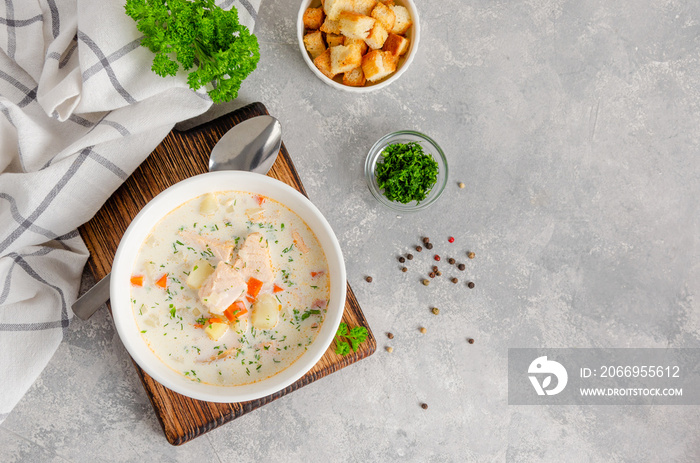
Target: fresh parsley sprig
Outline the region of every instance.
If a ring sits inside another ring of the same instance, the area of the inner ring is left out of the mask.
[[[215,104],[236,99],[242,82],[256,67],[260,57],[257,39],[246,27],[240,24],[235,6],[227,11],[215,5],[214,0],[126,0],[125,12],[137,22],[137,29],[144,34],[141,45],[150,49],[155,55],[151,69],[162,77],[176,75],[181,64],[186,71],[196,67],[188,76],[188,85],[193,91],[210,84],[213,88],[208,92]]]
[[[357,326],[348,330],[348,327],[346,323],[341,323],[337,331],[335,339],[336,341],[336,354],[341,355],[346,355],[350,353],[351,347],[353,352],[357,351],[361,343],[365,341],[368,335],[368,331],[365,327]],[[344,338],[348,341],[342,339]]]
[[[421,145],[415,141],[407,143],[395,143],[386,147],[381,154],[382,160],[376,164],[376,177],[379,188],[384,189],[383,193],[389,200],[406,204],[412,201],[419,203],[424,200],[436,182],[438,174],[438,164],[430,154],[425,154]]]

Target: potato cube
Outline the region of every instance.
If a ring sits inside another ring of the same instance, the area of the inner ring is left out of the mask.
[[[271,294],[264,294],[260,296],[252,307],[251,323],[255,329],[264,330],[272,329],[277,325],[279,317],[279,313],[281,306]]]
[[[214,268],[208,261],[204,260],[198,260],[193,266],[191,271],[187,278],[186,283],[191,289],[199,289],[207,278],[214,272]]]
[[[205,331],[208,337],[214,341],[218,341],[228,330],[228,324],[226,323],[212,322],[205,325]]]
[[[314,59],[325,51],[326,46],[323,40],[322,33],[321,31],[316,31],[303,36],[304,44],[312,59]]]
[[[323,23],[325,15],[323,9],[320,7],[316,8],[307,8],[303,15],[303,22],[306,29],[312,30],[319,29]]]
[[[199,210],[200,214],[207,216],[213,214],[218,209],[219,205],[217,200],[214,194],[208,192],[201,201]]]

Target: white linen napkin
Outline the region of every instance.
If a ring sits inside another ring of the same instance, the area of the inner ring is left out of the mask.
[[[88,252],[76,229],[91,218],[109,197],[171,130],[174,124],[205,112],[213,104],[203,88],[195,93],[187,87],[185,71],[164,80],[150,70],[153,54],[140,45],[140,34],[134,21],[124,13],[124,1],[80,0],[6,0],[0,4],[0,373],[0,423],[4,420],[51,359],[73,317],[70,307],[76,297]],[[216,2],[225,9],[236,7],[242,24],[253,30],[261,0],[229,0]]]

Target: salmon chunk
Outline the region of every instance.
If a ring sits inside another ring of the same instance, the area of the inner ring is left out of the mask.
[[[221,314],[245,292],[247,288],[246,281],[240,271],[235,270],[233,267],[226,263],[220,262],[216,267],[215,271],[206,279],[199,290],[198,295],[203,305],[213,314]]]
[[[187,231],[179,232],[185,241],[196,246],[203,252],[211,254],[216,261],[229,262],[232,257],[235,245],[230,242],[223,242],[210,238],[205,235],[199,235],[199,234]]]
[[[293,230],[292,233],[293,241],[294,243],[300,251],[301,252],[305,254],[309,252],[309,248],[308,247],[299,233],[295,230]]]
[[[238,258],[234,264],[234,268],[241,272],[246,281],[252,277],[261,281],[265,284],[272,283],[274,279],[268,243],[260,233],[251,233],[245,240],[241,248],[238,253]]]

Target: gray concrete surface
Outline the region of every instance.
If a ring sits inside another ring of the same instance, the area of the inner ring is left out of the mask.
[[[103,311],[86,323],[76,320],[49,366],[0,429],[0,460],[36,462],[95,461],[435,461],[691,462],[700,460],[700,406],[508,406],[507,401],[507,348],[512,347],[700,347],[700,158],[700,3],[693,0],[565,0],[420,2],[423,36],[416,60],[399,81],[382,92],[360,96],[340,93],[320,83],[300,58],[294,27],[298,1],[264,0],[257,29],[263,55],[258,69],[244,86],[247,95],[264,103],[283,124],[285,141],[309,194],[334,227],[346,258],[348,278],[379,341],[377,354],[176,449],[166,441],[108,314]],[[397,129],[415,129],[430,135],[443,146],[450,162],[450,181],[442,199],[426,212],[401,217],[379,206],[366,188],[362,174],[365,154],[377,138]],[[427,234],[436,242],[435,250],[468,263],[456,286],[444,278],[425,288],[419,282],[421,272],[432,263],[424,253],[402,274],[395,259]],[[474,261],[465,259],[467,249],[477,253]],[[463,284],[468,278],[477,284],[471,291]],[[437,317],[428,312],[433,305],[442,309]]]

